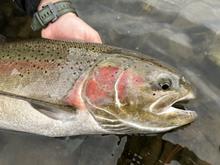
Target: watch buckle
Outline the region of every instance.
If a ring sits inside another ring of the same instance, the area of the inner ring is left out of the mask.
[[[54,17],[51,21],[52,23],[56,21],[57,20],[59,15],[58,16],[58,12],[56,7],[53,3],[49,3],[44,6],[43,7],[43,8],[48,7],[50,11]]]

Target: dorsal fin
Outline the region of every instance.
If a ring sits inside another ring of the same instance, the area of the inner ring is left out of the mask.
[[[41,113],[47,116],[56,120],[60,120],[64,121],[72,119],[75,115],[75,108],[72,106],[66,105],[54,104],[49,102],[45,102],[40,100],[30,98],[23,96],[13,94],[2,91],[0,91],[0,95],[2,95],[13,98],[26,101],[35,109],[39,111]]]

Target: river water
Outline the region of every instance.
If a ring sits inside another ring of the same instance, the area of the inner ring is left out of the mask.
[[[79,136],[67,138],[51,138],[23,133],[0,130],[0,165],[9,165],[13,164],[20,165],[99,165],[127,164],[140,165],[160,165],[165,164],[180,165],[206,165],[211,164],[216,165],[220,165],[220,35],[220,1],[216,0],[110,0],[73,0],[80,16],[82,18],[99,32],[104,43],[129,49],[139,51],[166,62],[180,70],[192,83],[197,94],[197,99],[187,105],[187,108],[195,110],[198,114],[198,119],[192,124],[168,133],[151,136],[142,135],[136,136],[95,135],[91,136]],[[25,18],[16,10],[11,8],[7,0],[0,1],[0,32],[9,38],[24,38],[39,37],[39,33],[32,33],[29,27],[30,19]]]

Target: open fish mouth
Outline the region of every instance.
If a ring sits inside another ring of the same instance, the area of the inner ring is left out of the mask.
[[[194,121],[198,116],[196,112],[188,109],[186,109],[184,105],[188,102],[193,99],[195,99],[195,95],[194,97],[193,93],[189,93],[189,94],[176,101],[170,106],[166,112],[168,113],[171,112],[169,113],[173,113],[180,116],[176,118],[178,119],[176,120],[179,121],[179,124],[178,122],[176,123],[176,127],[182,126],[190,123]]]
[[[196,112],[194,111],[189,110],[185,108],[184,104],[185,104],[190,101],[190,100],[195,99],[195,95],[194,94],[190,92],[191,93],[189,93],[186,95],[180,98],[173,102],[162,110],[162,112],[157,113],[160,115],[162,115],[168,113],[174,112],[179,113],[183,113],[187,114],[192,115],[192,117],[194,120],[197,116]]]

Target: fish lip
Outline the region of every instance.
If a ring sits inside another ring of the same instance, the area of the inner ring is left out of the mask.
[[[184,111],[187,111],[184,109],[182,109],[174,107],[172,106],[175,104],[182,101],[188,101],[192,100],[196,98],[194,93],[193,92],[189,92],[188,94],[180,98],[175,101],[169,106],[167,107],[170,107]]]
[[[157,115],[162,115],[169,112],[168,108],[172,107],[176,109],[177,109],[179,108],[177,108],[173,107],[174,104],[179,102],[182,101],[188,101],[196,98],[193,92],[191,91],[188,92],[184,95],[181,97],[176,99],[169,103],[169,101],[167,105],[160,109],[157,108],[158,104],[160,104],[160,102],[162,102],[166,99],[170,97],[176,97],[174,93],[174,95],[165,95],[157,100],[157,101],[150,106],[149,109],[150,112]],[[184,109],[179,109],[180,110],[185,111]],[[146,111],[148,111],[147,108]]]
[[[164,108],[162,112],[158,113],[158,115],[162,115],[173,112],[176,112],[187,115],[188,116],[190,116],[191,120],[192,121],[198,117],[197,113],[194,111],[182,109],[174,107],[173,106],[174,104],[179,102],[182,101],[187,101],[192,100],[196,98],[193,92],[189,92],[188,94],[178,99],[171,104]]]
[[[189,92],[188,94],[179,99],[175,101],[172,105],[180,101],[187,100],[191,100],[196,98],[193,92]]]

